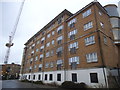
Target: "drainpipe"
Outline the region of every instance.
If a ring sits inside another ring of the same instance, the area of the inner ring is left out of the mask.
[[[95,13],[94,14],[96,25],[96,30],[98,30],[97,32],[98,36],[98,40],[100,49],[101,58],[103,66],[102,65],[103,71],[103,73],[106,87],[108,88],[108,84],[105,71],[104,69],[105,65],[103,56],[103,52],[101,42],[100,34],[98,28],[98,26],[97,22],[98,24],[97,19],[96,12],[95,3],[94,5],[94,9]]]

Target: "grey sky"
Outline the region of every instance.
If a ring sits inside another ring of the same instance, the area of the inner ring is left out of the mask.
[[[69,10],[70,12],[74,13],[81,9],[82,8],[86,5],[93,1],[94,0],[25,0],[25,2],[22,13],[20,19],[15,36],[13,41],[14,45],[11,49],[9,60],[8,64],[9,63],[14,62],[20,64],[21,64],[22,56],[24,45],[25,42],[37,32],[43,27],[56,16],[62,11],[65,9]],[[0,45],[0,64],[3,63],[4,58],[6,53],[7,47],[6,49],[5,45],[8,41],[8,40],[10,33],[13,29],[13,27],[15,23],[21,3],[22,0],[1,0],[0,3],[0,40],[1,40]],[[98,0],[103,6],[107,4],[115,4],[117,5],[119,0]]]

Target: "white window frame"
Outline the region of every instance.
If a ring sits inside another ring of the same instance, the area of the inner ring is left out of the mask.
[[[95,36],[93,35],[84,39],[85,41],[85,45],[87,46],[95,43]]]
[[[50,50],[52,51],[50,52],[52,57],[54,54],[54,50]]]
[[[45,64],[45,68],[48,68],[49,67],[49,63],[47,61]]]
[[[51,43],[53,46],[55,41],[53,40],[52,40]]]
[[[58,31],[63,29],[63,25],[59,26],[57,29],[57,33]]]
[[[84,31],[88,30],[89,29],[93,28],[93,22],[91,21],[85,24],[84,25]]]
[[[45,37],[44,37],[40,40],[43,41],[45,40]]]
[[[46,45],[48,48],[50,46],[50,42],[49,41]]]
[[[31,58],[30,60],[32,63],[33,59],[33,58]]]
[[[50,56],[50,52],[46,52],[46,57],[49,57]]]
[[[54,62],[52,62],[54,61],[50,62],[50,66],[51,68],[54,67]]]
[[[86,57],[87,63],[96,62],[98,62],[97,53],[95,52],[87,54],[86,53]]]
[[[40,58],[43,58],[44,55],[42,54],[41,53]]]
[[[62,45],[61,47],[57,48],[56,51],[57,52],[64,50],[63,49]]]
[[[37,43],[38,44],[41,42],[38,40]]]
[[[37,52],[40,50],[37,48],[36,51]]]
[[[71,63],[76,62],[76,64],[79,64],[80,60],[79,62],[79,56],[77,56],[69,58],[69,65],[71,65]]]
[[[72,20],[68,22],[68,26],[69,26],[74,23],[76,23],[77,19],[76,18],[72,19]]]
[[[57,41],[64,39],[63,38],[63,36],[59,36],[57,39]]]
[[[60,60],[57,60],[56,64],[59,65],[59,64],[63,64],[63,60],[62,59],[58,59]]]
[[[35,69],[38,67],[35,65],[34,68]]]
[[[68,45],[70,46],[68,47],[69,49],[70,52],[70,49],[75,47],[77,50],[78,46],[78,42],[75,42]]]
[[[44,45],[40,47],[40,49],[44,49]]]
[[[92,12],[91,9],[89,9],[82,14],[83,18],[87,17],[87,16],[91,15]]]
[[[102,22],[100,22],[100,25],[103,29],[104,27],[104,23]]]
[[[35,59],[36,62],[38,60],[38,56],[36,56]]]
[[[42,64],[39,64],[39,68],[42,68]]]
[[[68,33],[68,37],[69,39],[71,35],[76,35],[77,33],[77,29],[73,30]]]
[[[55,31],[52,31],[52,35],[56,34],[55,33]]]
[[[34,50],[30,53],[33,54],[34,54]]]
[[[51,34],[49,33],[47,36],[47,38],[50,38]]]

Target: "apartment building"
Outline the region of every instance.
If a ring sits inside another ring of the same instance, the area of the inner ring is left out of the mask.
[[[20,70],[21,65],[12,63],[13,64],[4,64],[0,65],[0,79],[18,79],[19,78]]]
[[[114,69],[115,74],[117,71],[118,60],[118,56],[116,53],[116,47],[114,43],[114,39],[111,25],[108,13],[105,9],[99,2],[93,1],[74,14],[65,9],[51,21],[38,32],[28,40],[25,44],[21,69],[21,78],[19,79],[25,79],[37,81],[41,80],[42,81],[46,83],[56,82],[56,83],[60,84],[65,81],[82,82],[83,82],[89,85],[101,85],[101,84],[108,87],[109,85],[109,80],[108,76],[111,75],[111,70]]]

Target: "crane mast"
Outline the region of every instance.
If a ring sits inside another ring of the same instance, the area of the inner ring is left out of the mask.
[[[9,35],[9,42],[7,43],[6,44],[7,49],[4,61],[4,64],[7,64],[8,62],[9,57],[10,53],[10,50],[11,46],[15,45],[12,43],[12,42],[14,38],[16,30],[17,30],[17,26],[19,22],[21,13],[22,11],[25,0],[23,0],[23,2],[21,4],[17,18],[15,24],[13,28],[13,32],[12,30],[10,37]]]

